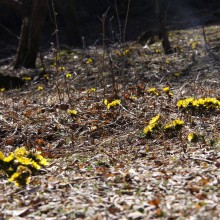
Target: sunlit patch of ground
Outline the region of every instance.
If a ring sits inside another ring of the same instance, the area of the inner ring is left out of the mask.
[[[220,87],[220,67],[218,53],[218,41],[217,36],[220,30],[218,26],[205,27],[205,35],[201,28],[174,31],[170,33],[171,44],[175,51],[172,55],[165,56],[158,41],[147,49],[137,44],[127,43],[124,49],[115,44],[103,53],[103,48],[91,48],[83,50],[60,51],[60,62],[55,61],[55,54],[49,52],[44,54],[44,67],[39,62],[37,70],[20,70],[17,74],[23,77],[31,77],[31,81],[25,79],[26,86],[21,89],[2,92],[0,104],[0,148],[7,154],[19,146],[26,146],[30,149],[36,148],[42,151],[42,155],[48,158],[50,164],[42,173],[32,177],[28,188],[18,188],[8,183],[6,175],[1,174],[0,195],[1,199],[0,218],[23,217],[27,219],[83,219],[187,219],[192,217],[196,219],[219,219],[220,207],[219,182],[220,152],[220,123],[219,108],[185,112],[177,107],[177,101],[189,97],[200,98],[213,97],[219,101]],[[150,124],[150,120],[160,113],[160,125],[155,133],[148,137],[144,135],[144,128]],[[176,118],[184,122],[180,129],[175,127],[167,132],[163,127]],[[189,141],[189,133],[195,133],[199,138],[195,141]],[[172,95],[164,91],[167,86]],[[155,87],[155,93],[147,91]],[[41,73],[39,78],[35,73]]]

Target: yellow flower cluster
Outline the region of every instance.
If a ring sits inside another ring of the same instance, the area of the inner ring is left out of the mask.
[[[85,93],[89,94],[95,92],[96,92],[97,89],[95,88],[91,88],[85,91],[87,92]]]
[[[5,88],[3,86],[1,89],[0,87],[0,92],[4,92],[5,90]]]
[[[27,81],[31,81],[32,79],[33,78],[29,77],[24,76],[23,78],[22,76],[22,80]]]
[[[149,89],[148,88],[147,93],[158,96],[160,95],[160,92],[154,87],[153,87]],[[164,94],[165,93],[170,97],[174,96],[172,95],[174,94],[170,91],[170,87],[164,87],[163,90]]]
[[[133,101],[137,100],[137,97],[136,96],[132,96],[129,98]]]
[[[30,180],[31,175],[42,167],[48,165],[48,163],[46,159],[42,156],[40,152],[30,152],[25,149],[25,147],[20,147],[22,148],[18,148],[13,152],[12,152],[7,156],[5,156],[0,150],[0,169],[3,169],[9,177],[9,182],[14,182],[16,186],[22,186],[28,184]]]
[[[68,109],[67,112],[69,115],[76,115],[77,113],[77,111],[75,110]]]
[[[181,100],[180,99],[177,103],[178,108],[186,108],[192,105],[192,103],[194,99],[193,97],[191,97]]]
[[[172,91],[171,93],[170,91],[170,87],[164,87],[163,90],[169,97],[172,97],[173,95]]]
[[[171,121],[164,126],[164,130],[166,131],[171,130],[177,130],[181,128],[183,125],[184,123],[185,122],[179,119],[175,119]]]
[[[130,54],[130,50],[127,49],[123,51],[116,51],[115,54],[122,57],[125,56],[131,55]]]
[[[180,77],[181,75],[181,73],[177,72],[173,74],[175,77]]]
[[[86,64],[90,64],[94,61],[90,58],[87,58],[86,63]]]
[[[65,67],[63,66],[61,66],[57,69],[62,72],[63,71],[65,71]]]
[[[160,118],[160,114],[158,114],[158,115],[152,118],[149,122],[148,126],[145,127],[143,132],[144,132],[145,135],[151,135],[154,130],[156,130],[157,127],[158,129],[158,124],[159,126],[158,121]]]
[[[220,107],[220,101],[219,101],[215,98],[209,98],[211,97],[197,99],[197,100],[192,97],[190,97],[185,99],[177,101],[177,105],[179,109],[188,109],[190,108],[194,110],[205,110],[203,109],[211,110],[216,109]]]
[[[14,182],[16,186],[23,186],[29,184],[31,177],[32,172],[31,171],[28,167],[20,165],[17,169],[15,173],[12,174],[8,180],[10,182]]]
[[[47,74],[45,74],[43,75],[44,79],[49,80],[49,75]]]
[[[148,125],[144,128],[143,133],[147,136],[149,136],[161,126],[160,122],[159,124],[158,122],[160,118],[160,114],[156,116],[151,119]],[[165,132],[176,131],[180,129],[183,126],[184,122],[184,121],[177,119],[174,120],[168,123],[164,126],[163,127],[163,128]]]
[[[72,78],[72,74],[70,73],[66,73],[65,76],[67,78]]]
[[[154,94],[153,95],[159,96],[159,93],[156,88],[153,87],[149,89],[146,91],[150,94]]]
[[[189,133],[187,138],[189,142],[197,142],[199,137],[199,135],[193,132]]]
[[[118,53],[119,56],[125,56],[130,54],[130,51],[127,49],[123,51]]]
[[[219,102],[216,98],[212,98],[208,97],[206,98],[201,98],[197,100],[193,101],[193,106],[198,107],[196,108],[204,107],[208,109],[215,109],[220,107],[220,100]]]
[[[37,89],[38,91],[42,91],[43,90],[43,86],[38,86]]]
[[[117,99],[109,103],[107,99],[105,99],[104,102],[105,106],[106,104],[107,109],[111,109],[109,108],[113,107],[117,105],[120,105],[121,101]]]
[[[165,61],[166,64],[169,64],[170,62],[167,58]]]
[[[190,43],[192,49],[196,49],[198,47],[199,43],[200,42],[195,41]]]

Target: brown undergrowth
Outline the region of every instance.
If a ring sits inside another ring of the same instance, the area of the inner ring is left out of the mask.
[[[27,187],[19,188],[8,182],[6,174],[1,170],[0,195],[1,199],[0,218],[51,219],[189,219],[219,219],[220,207],[220,170],[220,123],[219,108],[188,109],[185,111],[177,106],[178,101],[191,97],[196,100],[211,97],[219,101],[220,89],[220,67],[218,55],[218,43],[215,37],[220,30],[218,26],[206,27],[208,49],[205,44],[201,28],[171,32],[170,37],[175,53],[167,56],[163,55],[160,43],[156,43],[145,49],[134,43],[127,43],[123,48],[118,45],[111,46],[104,54],[101,48],[89,48],[85,50],[62,50],[56,59],[53,52],[44,53],[44,68],[39,63],[39,69],[16,72],[26,81],[26,86],[21,89],[1,92],[0,111],[0,146],[5,155],[24,145],[28,150],[37,149],[49,161],[49,165],[31,178]],[[143,130],[154,122],[159,123],[156,130],[149,135]],[[175,123],[180,125],[175,128]]]

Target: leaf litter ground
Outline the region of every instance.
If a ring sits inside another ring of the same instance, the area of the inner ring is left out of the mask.
[[[220,30],[218,26],[205,27],[207,40],[206,45],[201,28],[170,32],[170,37],[175,53],[167,56],[160,52],[161,46],[158,41],[146,49],[134,43],[127,43],[123,48],[116,45],[111,46],[103,55],[103,48],[89,48],[85,50],[62,50],[59,55],[61,59],[57,62],[53,51],[45,52],[44,57],[44,72],[39,60],[39,70],[19,70],[15,72],[22,77],[31,77],[24,88],[1,93],[0,112],[0,145],[3,152],[8,153],[20,146],[25,146],[29,149],[41,150],[44,157],[48,158],[50,165],[31,178],[30,184],[25,188],[20,188],[8,183],[3,171],[0,175],[1,180],[0,189],[0,219],[7,219],[162,219],[219,219],[220,207],[220,122],[219,109],[213,111],[191,112],[184,113],[177,108],[177,101],[189,97],[201,98],[210,97],[220,98],[220,71],[218,34]],[[185,121],[182,130],[169,134],[165,133],[162,129],[150,138],[143,136],[143,130],[153,116],[160,114],[163,124],[177,118]],[[104,98],[110,102],[118,98],[122,104],[107,109],[103,102]],[[194,132],[200,136],[195,143],[187,141],[187,137],[190,132]],[[163,92],[163,88],[168,86],[173,94],[172,98]],[[157,89],[159,96],[146,92],[153,87]],[[4,71],[13,72],[9,66],[1,66]],[[77,114],[69,115],[68,110],[77,110]]]

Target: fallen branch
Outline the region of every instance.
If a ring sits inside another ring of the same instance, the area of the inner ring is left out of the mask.
[[[214,162],[203,158],[190,157],[190,159],[196,160],[208,163],[210,163],[210,164]]]

